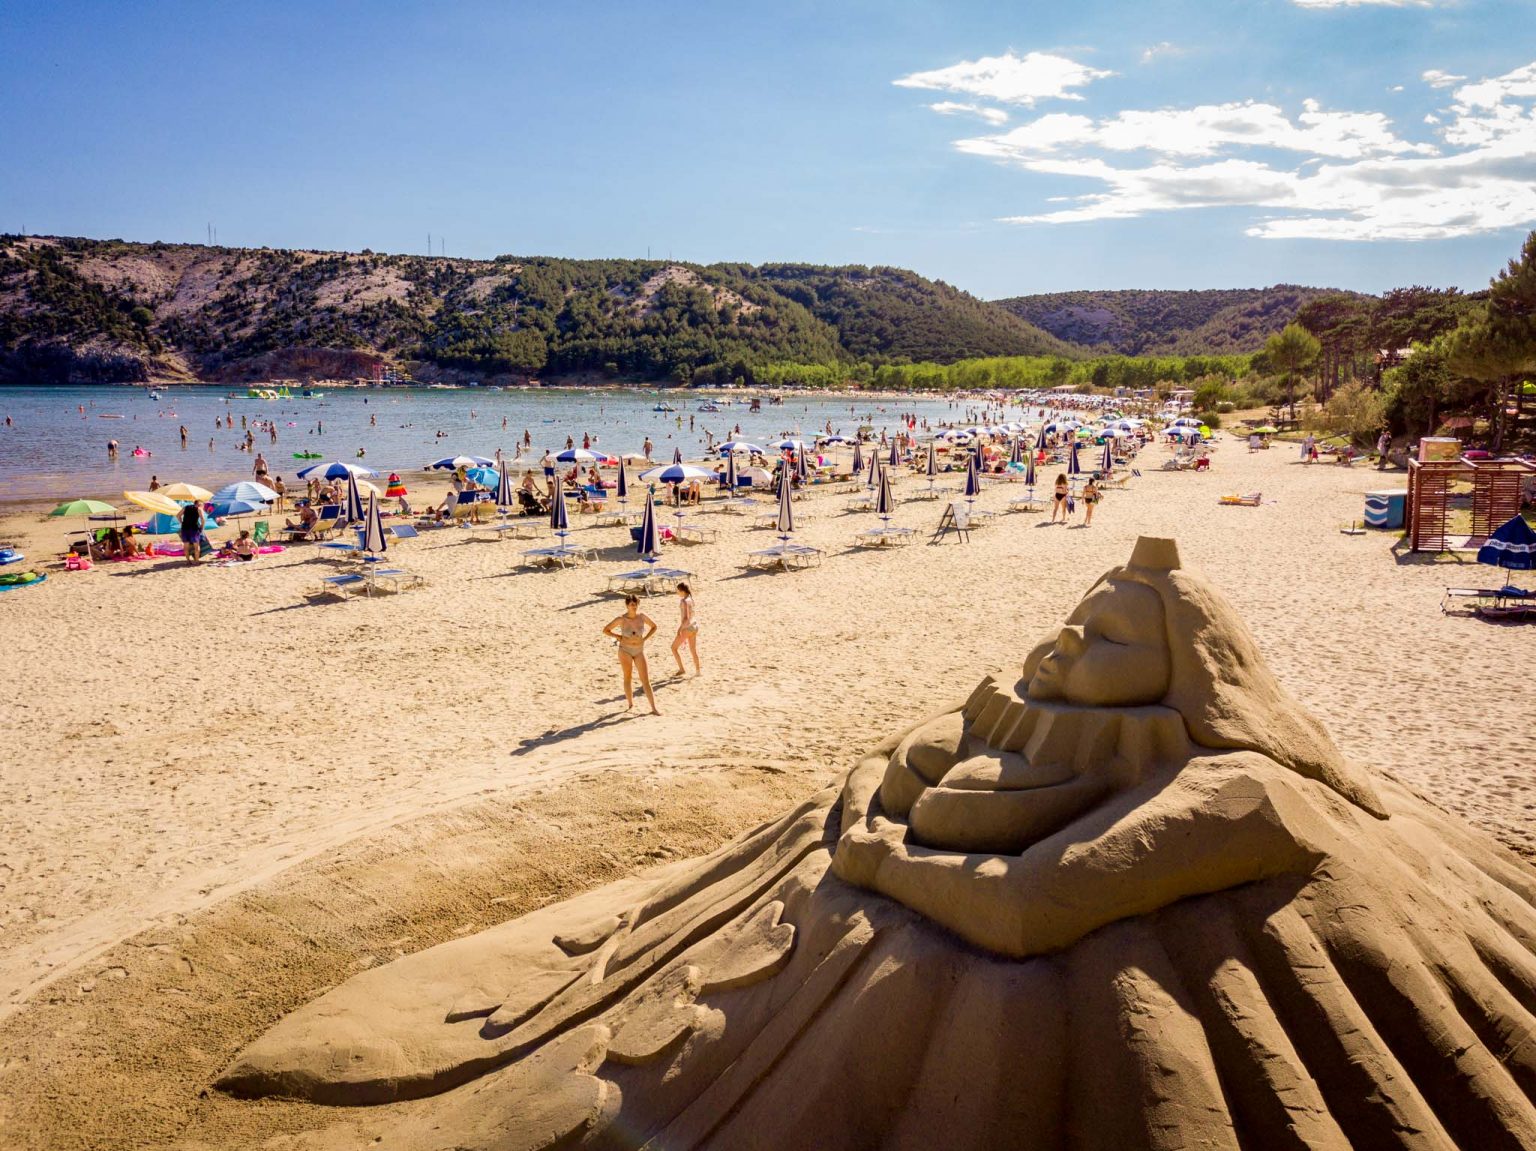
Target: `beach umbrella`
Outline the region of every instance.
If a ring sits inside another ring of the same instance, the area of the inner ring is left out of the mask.
[[[146,510],[162,515],[176,516],[181,508],[173,499],[163,496],[158,490],[154,492],[142,491],[124,491],[124,497],[130,502]]]
[[[653,494],[648,490],[646,494],[644,509],[637,542],[637,550],[647,563],[655,564],[659,541],[657,529]]]
[[[624,460],[621,458],[619,462],[616,489],[617,500],[622,504],[627,502],[628,487],[627,470]]]
[[[118,514],[118,510],[112,505],[97,500],[87,499],[77,499],[61,503],[48,514],[55,517],[71,516],[80,516],[85,522],[92,515]],[[86,528],[87,539],[90,543],[90,531]]]
[[[1024,448],[1022,438],[1015,438],[1012,443],[1009,460],[1010,465],[1018,465],[1023,463]]]
[[[1253,433],[1261,435],[1272,435],[1277,434],[1278,429],[1272,425],[1265,425],[1252,429]]]
[[[1036,451],[1044,451],[1047,444],[1047,438],[1046,425],[1042,424],[1035,445]]]
[[[1201,424],[1201,420],[1194,417],[1180,417],[1172,421],[1171,426],[1176,427],[1186,426],[1198,428]]]
[[[183,482],[177,482],[157,489],[160,494],[177,501],[198,502],[205,502],[213,498],[213,493],[201,487]]]
[[[632,462],[649,462],[651,458],[642,452],[628,452],[621,455],[621,460]]]
[[[365,513],[356,475],[349,474],[347,478],[347,486],[343,513],[345,522],[349,524],[359,522],[363,519]]]
[[[562,478],[557,475],[554,480],[554,487],[551,499],[551,506],[549,524],[561,541],[562,549],[569,530],[569,519]]]
[[[517,502],[512,483],[510,468],[503,465],[497,476],[496,491],[496,503],[501,509],[516,506]]]
[[[387,541],[382,521],[378,495],[375,493],[370,495],[365,515],[361,546],[363,551],[377,556],[387,551]]]
[[[900,462],[900,457],[896,437],[892,437],[887,462],[891,466],[898,466]]]
[[[860,443],[856,441],[854,445],[853,459],[851,465],[851,473],[858,474],[863,471],[864,462]]]
[[[776,525],[781,541],[787,542],[794,531],[794,521],[792,504],[791,481],[788,469],[781,469],[778,498],[778,511]]]
[[[214,499],[209,505],[215,517],[222,518],[232,516],[239,516],[252,513],[266,511],[267,503],[240,499],[226,500]]]
[[[692,465],[674,463],[642,472],[638,479],[647,483],[678,483],[698,479],[714,478],[715,474],[712,470]]]
[[[1074,476],[1080,474],[1081,471],[1079,455],[1079,445],[1075,438],[1070,447],[1068,466],[1068,476]]]
[[[680,446],[675,447],[672,461],[674,465],[681,465],[683,462],[683,458]]]
[[[456,455],[443,458],[425,465],[425,470],[455,470],[460,467],[495,467],[495,459],[472,455]],[[325,478],[340,478],[340,474],[331,474],[327,472]],[[307,477],[307,470],[297,473],[302,477]],[[362,473],[369,475],[375,474],[363,468]]]
[[[555,459],[560,462],[570,463],[574,462],[581,463],[589,463],[600,460],[600,455],[586,449],[575,448],[565,450],[555,455]]]
[[[728,454],[726,458],[726,467],[725,478],[728,496],[733,500],[738,480],[735,458],[735,454]]]
[[[499,481],[500,474],[495,468],[478,467],[466,469],[465,473],[467,478],[484,487],[494,489]]]
[[[826,436],[824,442],[828,444],[835,444],[839,445],[856,444],[857,441],[849,437],[838,434]]]
[[[370,477],[376,475],[374,471],[365,467],[340,461],[332,461],[311,465],[297,472],[297,476],[302,479],[308,479],[313,476],[329,480],[343,479],[348,476]],[[438,465],[429,465],[430,468]]]
[[[926,472],[928,480],[930,494],[934,487],[934,479],[937,474],[937,454],[935,442],[929,444],[926,463]]]
[[[721,455],[729,455],[740,453],[764,455],[766,450],[761,446],[744,441],[733,440],[722,443],[718,449]]]
[[[865,486],[872,490],[877,486],[878,478],[879,457],[877,452],[872,451],[870,456],[866,473],[866,482]]]
[[[1026,455],[1024,480],[1029,490],[1029,497],[1033,499],[1033,488],[1036,484],[1036,462],[1034,453],[1031,452]]]
[[[1536,532],[1521,516],[1516,515],[1493,532],[1477,553],[1477,562],[1505,569],[1529,571],[1536,567]]]
[[[1101,469],[1107,476],[1113,469],[1114,464],[1113,451],[1113,443],[1112,439],[1106,439],[1101,460]]]
[[[806,451],[803,449],[795,455],[795,471],[802,483],[806,481],[808,477],[808,464]]]
[[[767,447],[780,452],[786,451],[797,452],[801,450],[806,446],[801,439],[787,438],[770,443]]]
[[[266,485],[250,481],[240,481],[225,486],[212,494],[210,498],[212,502],[237,501],[255,504],[265,504],[278,499],[278,493]]]
[[[979,495],[981,491],[980,473],[976,455],[971,455],[968,459],[966,478],[963,490],[963,494],[969,502],[973,502],[975,496]]]
[[[874,509],[883,521],[888,523],[895,505],[889,471],[882,470],[876,494]]]

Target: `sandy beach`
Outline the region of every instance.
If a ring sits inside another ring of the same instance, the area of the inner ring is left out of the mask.
[[[1508,674],[1529,657],[1530,631],[1440,614],[1444,587],[1492,578],[1489,570],[1405,553],[1393,533],[1341,534],[1371,489],[1404,486],[1403,472],[1301,464],[1292,445],[1253,454],[1226,436],[1208,474],[1158,472],[1166,448],[1148,446],[1129,489],[1109,492],[1090,528],[1046,526],[1044,514],[1005,514],[965,542],[925,546],[942,505],[904,502],[893,522],[920,530],[915,547],[856,550],[854,532],[876,521],[831,491],[812,491],[796,539],[826,550],[822,567],[785,575],[744,572],[745,554],[773,541],[739,517],[703,516],[720,540],[668,548],[666,563],[694,571],[704,675],[669,679],[676,599],[644,602],[662,629],[650,648],[662,716],[625,715],[612,645],[599,634],[620,603],[600,593],[607,575],[635,565],[625,531],[573,522],[577,542],[600,550],[591,569],[514,571],[518,543],[475,540],[456,530],[427,533],[389,553],[429,585],[397,596],[309,605],[302,594],[333,567],[304,544],[240,567],[190,569],[170,560],[51,575],[45,587],[0,596],[0,625],[14,670],[0,725],[0,774],[9,800],[0,810],[0,1146],[107,1147],[125,1130],[136,1145],[318,1147],[367,1146],[373,1119],[354,1116],[310,1142],[300,1105],[235,1109],[200,1089],[262,1026],[362,966],[504,919],[599,882],[707,849],[837,778],[870,741],[968,693],[986,669],[1016,665],[1141,534],[1177,537],[1186,560],[1218,584],[1250,625],[1279,680],[1325,723],[1347,756],[1395,777],[1529,858],[1536,856],[1529,696]],[[0,535],[39,557],[60,547],[66,526],[20,510],[0,519]],[[1263,490],[1259,508],[1217,506],[1221,493]],[[977,504],[1000,512],[1021,486],[997,484]],[[113,1091],[85,1090],[107,1074]],[[897,495],[927,483],[904,477]]]

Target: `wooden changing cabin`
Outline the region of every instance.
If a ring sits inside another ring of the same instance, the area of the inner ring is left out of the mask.
[[[1481,546],[1491,532],[1520,511],[1522,488],[1527,479],[1536,474],[1536,465],[1515,458],[1469,459],[1464,456],[1448,460],[1410,460],[1407,508],[1408,542],[1411,551],[1436,552]],[[1471,483],[1471,534],[1453,540],[1448,531],[1452,485],[1458,483]]]

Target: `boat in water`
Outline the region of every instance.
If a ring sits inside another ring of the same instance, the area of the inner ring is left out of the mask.
[[[677,410],[673,405],[663,403],[659,403],[652,407],[653,412],[665,413],[674,412]]]

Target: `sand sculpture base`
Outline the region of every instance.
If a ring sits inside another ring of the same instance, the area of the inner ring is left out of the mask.
[[[244,1052],[219,1083],[226,1091],[352,1105],[418,1099],[384,1143],[393,1148],[837,1148],[1536,1147],[1536,873],[1409,790],[1343,763],[1311,720],[1260,680],[1257,693],[1289,711],[1257,725],[1319,742],[1289,758],[1211,712],[1191,717],[1186,672],[1151,659],[1135,700],[1081,703],[1090,688],[1056,691],[1087,663],[1042,671],[1034,656],[1017,685],[986,679],[965,704],[890,738],[861,760],[842,784],[714,854],[611,886],[357,976],[278,1024]],[[1127,646],[1102,613],[1068,625],[1051,650],[1091,659],[1094,642]],[[1241,656],[1229,662],[1247,678],[1249,650],[1198,636],[1168,639]]]

